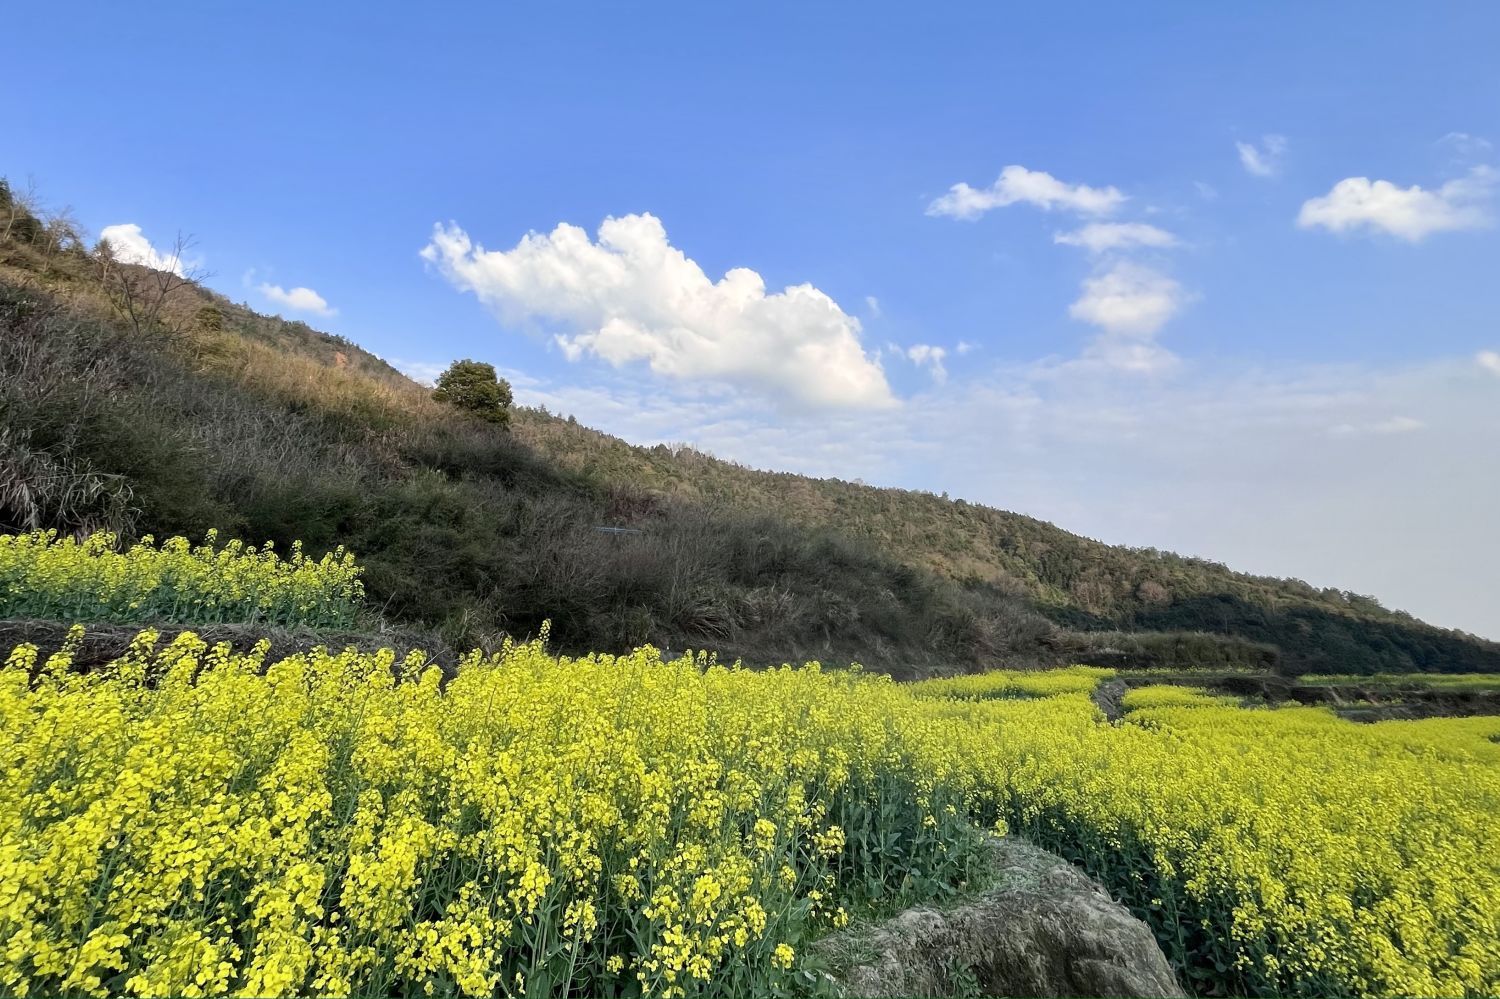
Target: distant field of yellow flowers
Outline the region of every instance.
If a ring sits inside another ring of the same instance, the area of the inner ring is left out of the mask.
[[[67,648],[48,657],[22,645],[0,669],[0,735],[8,749],[0,782],[0,993],[113,995],[796,994],[816,989],[807,942],[869,912],[940,895],[977,877],[982,833],[996,828],[1027,836],[1085,866],[1151,922],[1187,986],[1202,993],[1485,996],[1500,986],[1500,717],[1355,724],[1316,708],[1254,709],[1173,686],[1131,691],[1122,723],[1107,723],[1088,696],[1107,670],[1008,673],[904,685],[854,670],[727,668],[700,654],[665,662],[649,647],[627,656],[554,657],[541,640],[467,657],[448,681],[419,657],[316,650],[273,663],[184,635],[167,644],[149,629],[107,670],[72,671]]]
[[[120,553],[115,535],[100,532],[82,542],[50,531],[23,535],[0,535],[0,617],[122,622],[296,624],[318,627],[349,627],[357,621],[364,594],[353,555],[340,549],[317,560],[306,558],[297,544],[284,561],[269,543],[258,549],[233,540],[218,548],[212,531],[204,544],[195,546],[180,536],[157,546],[149,536]]]

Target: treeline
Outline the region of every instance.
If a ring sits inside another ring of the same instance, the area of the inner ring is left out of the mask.
[[[687,449],[639,448],[542,411],[516,409],[509,428],[466,416],[347,340],[253,312],[184,279],[173,281],[87,248],[75,223],[47,217],[5,188],[0,206],[0,529],[203,535],[210,528],[251,541],[304,542],[312,553],[348,544],[366,566],[369,597],[388,619],[425,626],[453,647],[536,633],[546,618],[563,650],[708,647],[758,663],[805,659],[852,660],[905,674],[1060,661],[1117,646],[1116,631],[1142,632],[1137,658],[1152,665],[1264,665],[1335,672],[1500,670],[1500,647],[1423,624],[1358,596],[1233,573],[1211,562],[1099,544],[1032,518],[926,494],[746,469]],[[634,528],[640,533],[601,533],[603,526]]]

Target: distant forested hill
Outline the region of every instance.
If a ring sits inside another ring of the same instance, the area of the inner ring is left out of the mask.
[[[0,529],[116,530],[125,535],[207,532],[321,549],[347,543],[370,568],[366,588],[388,618],[440,631],[451,644],[492,643],[503,633],[529,635],[548,617],[564,650],[623,649],[648,641],[667,648],[707,647],[757,663],[820,657],[832,662],[855,660],[902,675],[1081,659],[1124,665],[1244,664],[1329,673],[1500,670],[1500,646],[1384,609],[1374,598],[1234,572],[1217,563],[1091,541],[1031,517],[928,494],[749,469],[686,449],[638,447],[540,410],[517,409],[508,429],[467,416],[350,341],[252,311],[200,287],[99,256],[66,217],[46,217],[5,190],[0,191]],[[603,534],[597,526],[631,526],[641,533]]]

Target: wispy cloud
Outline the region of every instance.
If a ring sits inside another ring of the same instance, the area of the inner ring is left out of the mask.
[[[1360,434],[1371,434],[1384,435],[1409,433],[1423,429],[1426,425],[1423,421],[1407,416],[1395,416],[1364,424],[1340,423],[1333,426],[1329,432],[1335,435],[1344,436]]]
[[[947,352],[944,347],[925,344],[917,344],[906,349],[904,353],[906,358],[917,367],[926,367],[933,380],[938,383],[946,382],[948,375],[944,362]]]
[[[1054,233],[1053,243],[1081,247],[1096,254],[1117,250],[1139,247],[1152,248],[1165,248],[1177,245],[1177,239],[1169,232],[1146,223],[1091,223],[1076,230]]]
[[[1448,132],[1438,140],[1438,144],[1450,148],[1458,158],[1472,158],[1486,155],[1494,149],[1493,145],[1488,139],[1465,132],[1457,131]]]
[[[1277,175],[1281,169],[1281,164],[1287,145],[1287,140],[1283,136],[1271,134],[1264,136],[1259,145],[1240,141],[1235,143],[1240,161],[1245,170],[1255,176],[1267,178]]]
[[[392,357],[385,359],[389,364],[412,379],[424,385],[431,386],[436,384],[437,379],[449,365],[438,362],[411,360]]]
[[[1068,184],[1043,171],[1033,171],[1017,164],[1005,167],[996,181],[989,188],[977,189],[964,182],[957,183],[945,194],[928,204],[927,214],[965,220],[976,219],[991,210],[1019,203],[1028,204],[1046,211],[1061,210],[1086,215],[1107,215],[1118,209],[1128,198],[1115,187],[1096,188],[1081,184]]]

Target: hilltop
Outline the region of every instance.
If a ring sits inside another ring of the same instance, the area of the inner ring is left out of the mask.
[[[346,543],[366,563],[369,596],[390,621],[430,629],[455,647],[536,633],[547,618],[563,650],[707,647],[757,664],[811,658],[858,662],[904,675],[1080,660],[1111,665],[1247,665],[1296,672],[1348,673],[1500,670],[1500,645],[1427,624],[1364,595],[1239,573],[1212,561],[1103,544],[1031,517],[926,493],[751,469],[685,448],[639,447],[542,410],[516,408],[509,430],[475,420],[432,399],[429,390],[347,339],[256,312],[200,285],[99,258],[66,218],[42,218],[5,190],[0,209],[0,529],[115,530],[124,536],[220,533],[285,546],[300,538],[314,553]],[[597,526],[633,527],[639,534],[602,534]]]

